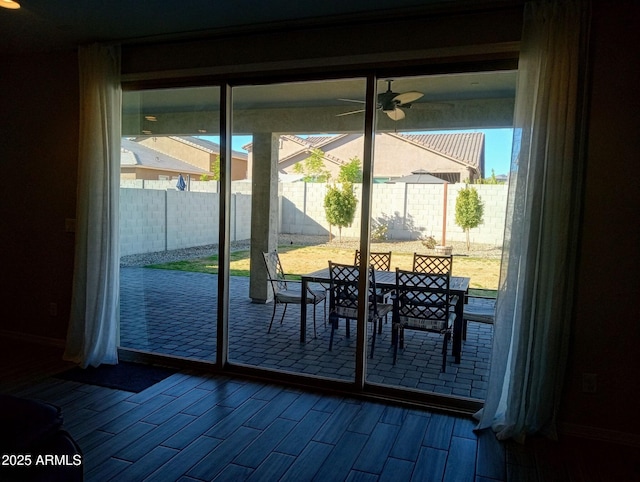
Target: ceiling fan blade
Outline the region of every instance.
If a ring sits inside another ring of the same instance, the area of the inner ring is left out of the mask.
[[[418,99],[423,97],[423,93],[415,91],[410,91],[408,92],[400,93],[393,98],[393,101],[401,105],[413,102]]]
[[[360,103],[364,104],[365,102],[364,100],[346,99],[344,98],[340,98],[336,100],[348,102]]]
[[[364,109],[360,109],[362,110],[351,111],[343,113],[337,114],[335,115],[338,116],[344,116],[359,113],[365,112],[365,110]]]
[[[396,121],[401,120],[405,118],[405,114],[400,108],[396,108],[392,111],[385,111],[385,112],[392,120]]]

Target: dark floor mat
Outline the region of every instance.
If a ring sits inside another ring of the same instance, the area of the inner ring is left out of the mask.
[[[128,362],[120,362],[116,365],[102,365],[98,367],[88,367],[84,369],[76,367],[56,375],[57,378],[88,384],[101,386],[125,391],[138,393],[168,377],[178,371],[170,368],[146,365]]]

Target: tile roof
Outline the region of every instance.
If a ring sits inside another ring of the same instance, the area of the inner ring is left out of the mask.
[[[480,168],[483,163],[484,145],[484,133],[478,132],[472,132],[468,133],[436,134],[391,134],[400,138],[403,138],[420,146],[447,156],[448,157],[472,166]]]
[[[387,134],[395,137],[408,141],[420,147],[428,149],[465,164],[478,168],[483,164],[482,159],[484,151],[484,133],[478,132],[471,132],[467,133],[435,134],[422,133],[424,134]],[[318,147],[334,141],[340,136],[310,136],[300,140],[314,147]],[[293,138],[298,136],[287,136]]]
[[[170,136],[171,138],[197,147],[210,153],[219,154],[220,152],[220,144],[204,139],[192,136]],[[232,150],[232,157],[247,160],[249,155],[245,152],[234,150]]]
[[[178,159],[159,152],[141,144],[130,138],[123,138],[121,141],[121,166],[135,166],[147,168],[197,174],[208,174],[208,172],[193,165]]]

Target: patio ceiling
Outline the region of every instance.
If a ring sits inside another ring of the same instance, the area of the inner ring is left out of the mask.
[[[361,104],[348,102],[339,99],[363,100],[364,96],[364,79],[349,79],[238,87],[234,96],[234,133],[249,134],[253,132],[294,132],[299,133],[362,132],[363,114],[338,115],[361,108]],[[479,72],[397,78],[392,85],[393,92],[420,91],[423,97],[406,110],[406,118],[400,121],[393,121],[384,115],[379,116],[378,127],[380,131],[404,131],[448,128],[467,129],[474,128],[511,127],[515,93],[516,71]],[[125,92],[123,131],[126,136],[139,134],[145,115],[153,115],[158,120],[153,124],[154,135],[196,134],[200,131],[218,132],[217,97],[209,88],[188,89],[172,90],[168,96],[166,91]],[[386,79],[379,80],[378,92],[386,91]],[[208,99],[203,107],[203,98]]]

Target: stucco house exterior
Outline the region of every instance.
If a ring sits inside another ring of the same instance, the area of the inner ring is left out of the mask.
[[[468,133],[432,134],[377,133],[375,138],[374,179],[379,182],[386,181],[408,175],[416,171],[423,171],[452,183],[477,180],[485,176],[484,134],[479,132]],[[325,168],[330,172],[333,179],[337,177],[340,167],[356,157],[362,161],[364,137],[361,133],[302,137],[294,135],[280,135],[278,167],[281,174],[292,174],[296,163],[301,162],[308,158],[314,149],[322,150]],[[251,144],[244,147],[249,152],[248,161],[250,167],[252,160]]]
[[[221,148],[217,143],[191,136],[141,136],[133,138],[123,138],[121,142],[121,179],[139,179],[152,180],[177,179],[180,174],[198,179],[204,175],[209,176],[213,174],[211,167],[219,154]],[[247,178],[247,154],[239,151],[232,151],[232,180],[241,180]]]

